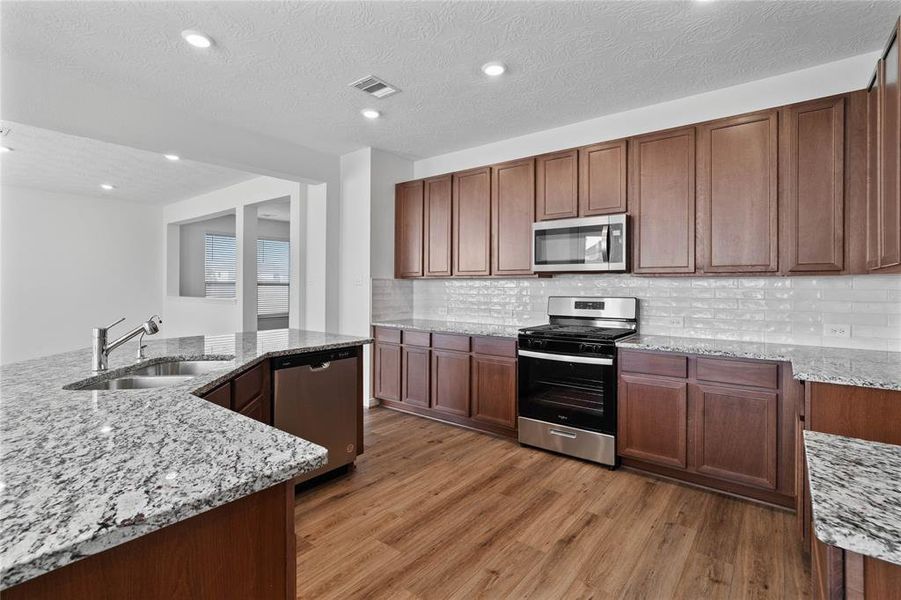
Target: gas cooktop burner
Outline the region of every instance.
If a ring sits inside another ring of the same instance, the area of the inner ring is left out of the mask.
[[[560,325],[554,324],[525,328],[520,330],[520,334],[535,337],[555,337],[575,339],[606,340],[612,341],[635,333],[633,329],[611,328],[606,328],[594,326]]]

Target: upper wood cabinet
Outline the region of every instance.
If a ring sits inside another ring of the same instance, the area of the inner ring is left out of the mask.
[[[540,221],[564,218],[573,218],[579,216],[579,150],[569,150],[540,156],[535,159],[536,179],[536,220]]]
[[[454,275],[468,276],[491,275],[491,170],[487,167],[453,174],[453,193],[453,254],[452,269]]]
[[[452,175],[446,175],[424,180],[424,218],[425,228],[423,246],[424,276],[450,276],[452,272],[452,260],[451,256],[452,240]]]
[[[866,219],[867,229],[866,266],[869,271],[879,268],[880,260],[879,252],[880,248],[879,229],[880,221],[879,217],[881,188],[879,149],[880,142],[879,103],[881,92],[881,60],[874,81],[868,92],[867,121],[867,202]]]
[[[695,128],[686,128],[633,138],[630,142],[631,165],[629,170],[631,217],[633,244],[633,272],[638,273],[693,273],[695,269]]]
[[[579,216],[583,217],[626,212],[627,208],[627,140],[619,140],[585,147],[579,150]]]
[[[407,277],[417,277],[423,275],[423,226],[424,222],[423,181],[419,180],[396,185],[395,204],[395,276],[400,278]]]
[[[876,230],[878,242],[878,268],[894,267],[901,264],[901,162],[898,157],[901,152],[901,92],[899,88],[901,76],[901,62],[899,62],[899,31],[901,24],[900,19],[895,28],[878,68],[879,86],[877,96],[879,117],[877,122],[878,164],[878,206]]]
[[[780,155],[782,162],[781,214],[782,232],[781,258],[786,272],[842,271],[844,266],[844,191],[845,97],[841,97],[792,106],[782,111],[782,127],[780,139]]]
[[[535,181],[534,160],[530,158],[496,165],[491,168],[491,214],[492,230],[491,275],[532,275],[532,225],[535,220]]]
[[[775,110],[720,120],[698,126],[698,176],[697,187],[699,208],[698,231],[701,269],[706,272],[766,272],[778,270],[778,114]]]

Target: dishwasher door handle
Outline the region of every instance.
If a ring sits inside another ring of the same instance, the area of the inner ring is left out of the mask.
[[[324,371],[326,370],[330,367],[331,363],[329,362],[325,362],[314,366],[312,364],[310,367],[310,371],[315,372]]]

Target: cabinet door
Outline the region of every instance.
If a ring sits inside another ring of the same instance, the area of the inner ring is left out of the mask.
[[[432,369],[431,374],[431,406],[433,410],[463,417],[469,417],[470,407],[470,359],[469,354],[444,350],[433,350],[431,360]]]
[[[517,359],[480,355],[472,355],[472,395],[473,401],[472,416],[474,420],[498,425],[512,429],[516,428],[517,408]]]
[[[374,396],[379,399],[399,401],[401,396],[401,347],[397,345],[387,344],[376,342],[374,349]]]
[[[204,398],[209,401],[224,408],[231,409],[231,382],[227,382],[212,390],[205,395]]]
[[[396,185],[395,228],[395,271],[397,277],[419,277],[423,275],[423,214],[424,210],[422,181],[413,181]]]
[[[579,177],[580,181],[579,196],[579,216],[590,216],[625,212],[627,208],[626,179],[627,145],[624,139],[595,145],[583,148],[579,152]]]
[[[698,144],[698,197],[700,210],[699,231],[701,266],[705,272],[768,272],[778,270],[778,235],[777,231],[778,199],[777,187],[778,173],[777,139],[778,119],[776,110],[720,120],[700,126]]]
[[[879,267],[879,253],[880,249],[879,238],[879,208],[881,189],[879,150],[880,146],[879,126],[880,116],[879,110],[880,104],[882,72],[882,60],[877,65],[876,77],[868,93],[867,136],[867,165],[868,175],[866,224],[867,223],[866,264],[868,271]]]
[[[881,66],[883,74],[881,87],[880,114],[880,170],[881,188],[879,214],[879,235],[880,241],[879,264],[880,268],[901,264],[901,163],[898,158],[901,153],[901,90],[899,90],[899,77],[901,77],[901,64],[899,64],[899,48],[898,29],[900,25],[895,27],[894,39],[890,42]]]
[[[492,235],[492,265],[491,274],[496,275],[528,275],[532,273],[532,226],[535,215],[535,188],[534,161],[532,158],[493,166],[491,175],[492,189],[491,197]]]
[[[630,141],[631,166],[629,172],[631,192],[630,197],[633,233],[633,272],[638,273],[694,273],[695,266],[695,128],[686,129],[637,137]]]
[[[424,245],[424,252],[425,276],[448,276],[452,275],[451,254],[452,222],[452,175],[447,175],[425,180],[424,185],[424,220],[425,224]]]
[[[412,405],[426,408],[430,407],[430,350],[427,348],[403,346],[402,351],[402,402]]]
[[[271,423],[271,392],[270,388],[271,374],[269,363],[265,361],[233,379],[232,396],[232,409],[246,415],[245,409],[255,413],[261,411],[259,420],[267,423]]]
[[[694,467],[697,472],[770,490],[775,489],[777,482],[777,419],[778,393],[702,384],[692,386],[692,400],[694,415]]]
[[[536,170],[536,220],[540,221],[564,218],[571,218],[579,216],[578,159],[578,150],[573,150],[561,152],[537,157],[535,166]]]
[[[842,271],[844,264],[844,128],[845,99],[842,97],[790,107],[783,112],[780,154],[783,164],[782,192],[783,252],[784,270],[789,272],[824,271]]]
[[[260,397],[251,402],[239,411],[239,413],[253,419],[264,423],[269,424],[269,420],[266,415],[266,411],[264,399]]]
[[[681,381],[636,376],[622,374],[620,378],[618,402],[618,454],[665,466],[683,469],[687,467],[687,391],[688,383]]]
[[[453,275],[464,276],[490,275],[491,219],[491,171],[487,167],[454,174],[453,179]]]

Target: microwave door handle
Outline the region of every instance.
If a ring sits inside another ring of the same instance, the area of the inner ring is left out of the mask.
[[[609,262],[608,250],[609,232],[609,225],[603,225],[601,232],[601,252],[602,262],[605,264]]]

